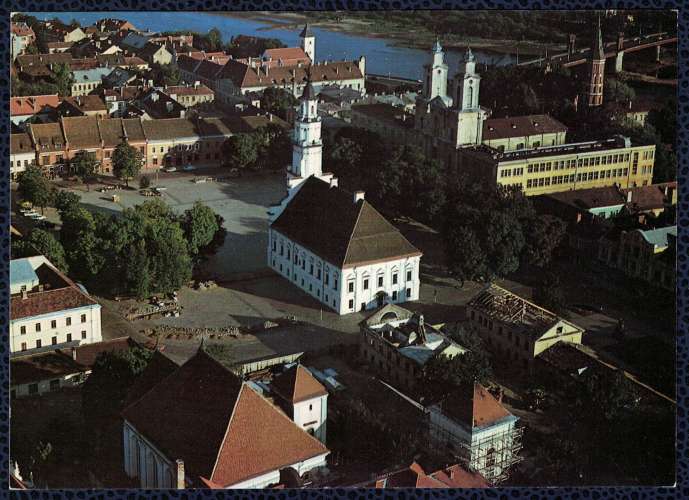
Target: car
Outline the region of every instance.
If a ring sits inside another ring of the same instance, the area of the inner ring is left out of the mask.
[[[192,171],[197,169],[196,168],[196,167],[190,164],[186,165],[181,169],[186,172]]]
[[[164,191],[168,189],[164,186],[156,186],[152,188],[155,191]]]
[[[164,168],[165,173],[166,172],[176,172],[177,170],[177,168],[173,166],[171,166]]]
[[[44,215],[38,214],[34,214],[36,215],[29,217],[32,219],[38,221],[43,221],[47,219]]]

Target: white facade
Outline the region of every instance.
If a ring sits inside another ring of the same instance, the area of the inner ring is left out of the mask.
[[[301,41],[301,47],[306,54],[308,55],[312,62],[315,62],[315,36],[308,29],[306,26],[304,30],[300,35]]]
[[[298,402],[293,404],[292,411],[292,419],[295,423],[306,431],[313,435],[322,442],[326,443],[327,403],[328,393],[324,395]]]
[[[29,166],[35,165],[36,157],[35,151],[29,151],[31,152],[11,153],[10,156],[10,176],[11,180],[15,180],[20,173],[25,171]]]
[[[426,99],[431,100],[436,97],[440,97],[446,101],[450,106],[452,101],[448,99],[447,92],[448,68],[444,61],[444,55],[440,44],[437,40],[433,48],[433,57],[432,64],[427,69],[423,92]]]
[[[466,458],[470,469],[477,470],[489,481],[493,481],[504,472],[502,468],[503,464],[511,463],[513,451],[514,430],[518,419],[513,416],[509,416],[485,427],[477,427],[469,428],[456,420],[449,417],[436,405],[429,408],[429,435],[438,445],[445,446],[459,457]]]
[[[420,285],[419,273],[420,263],[420,256],[396,259],[342,269],[330,263],[271,228],[269,234],[268,262],[270,267],[317,300],[342,315],[362,310],[374,309],[386,303],[402,303],[408,301],[418,300]]]
[[[32,316],[10,321],[10,353],[27,351],[52,346],[59,349],[64,344],[77,341],[81,344],[98,342],[102,342],[101,321],[101,307],[100,303],[36,316]],[[19,298],[15,300],[23,300]]]

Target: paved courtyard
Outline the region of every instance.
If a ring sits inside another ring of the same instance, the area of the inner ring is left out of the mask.
[[[283,175],[277,174],[268,174],[235,178],[217,182],[193,183],[194,177],[205,177],[207,173],[160,173],[158,180],[153,177],[152,184],[165,187],[162,198],[176,212],[180,213],[189,208],[197,201],[203,202],[225,219],[224,226],[227,231],[225,242],[221,249],[204,266],[212,271],[217,280],[229,279],[238,273],[250,273],[265,269],[265,253],[267,245],[267,230],[268,226],[267,209],[282,198],[285,192]],[[87,208],[111,214],[142,203],[149,199],[139,194],[138,190],[121,190],[102,193],[92,188],[89,192],[80,187],[74,190],[82,197],[82,202]],[[112,201],[113,192],[121,198],[118,204]]]

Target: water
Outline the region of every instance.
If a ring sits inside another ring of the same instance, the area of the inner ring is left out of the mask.
[[[202,12],[150,12],[134,11],[130,12],[52,12],[31,14],[40,19],[58,18],[65,23],[75,19],[83,25],[89,25],[104,17],[114,17],[129,20],[139,29],[147,29],[153,31],[189,30],[204,33],[215,27],[219,29],[225,42],[238,34],[275,38],[279,39],[288,46],[298,46],[300,30],[274,28],[269,30],[270,25],[260,21],[223,16]],[[330,60],[355,59],[362,55],[366,57],[366,73],[389,75],[420,80],[423,76],[423,65],[429,62],[431,57],[430,46],[427,51],[395,46],[393,41],[379,38],[373,38],[330,31],[316,27],[312,29],[316,35],[316,57],[317,61]],[[474,53],[479,64],[479,71],[482,64],[506,65],[515,62],[511,55],[494,54],[476,50]],[[454,51],[447,51],[445,57],[450,69],[450,75],[454,75],[457,71],[464,54]]]

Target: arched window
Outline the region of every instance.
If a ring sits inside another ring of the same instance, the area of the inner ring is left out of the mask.
[[[468,92],[467,94],[468,100],[467,98],[468,104],[468,105],[473,107],[473,94],[474,90],[471,84],[470,84],[468,88]]]

